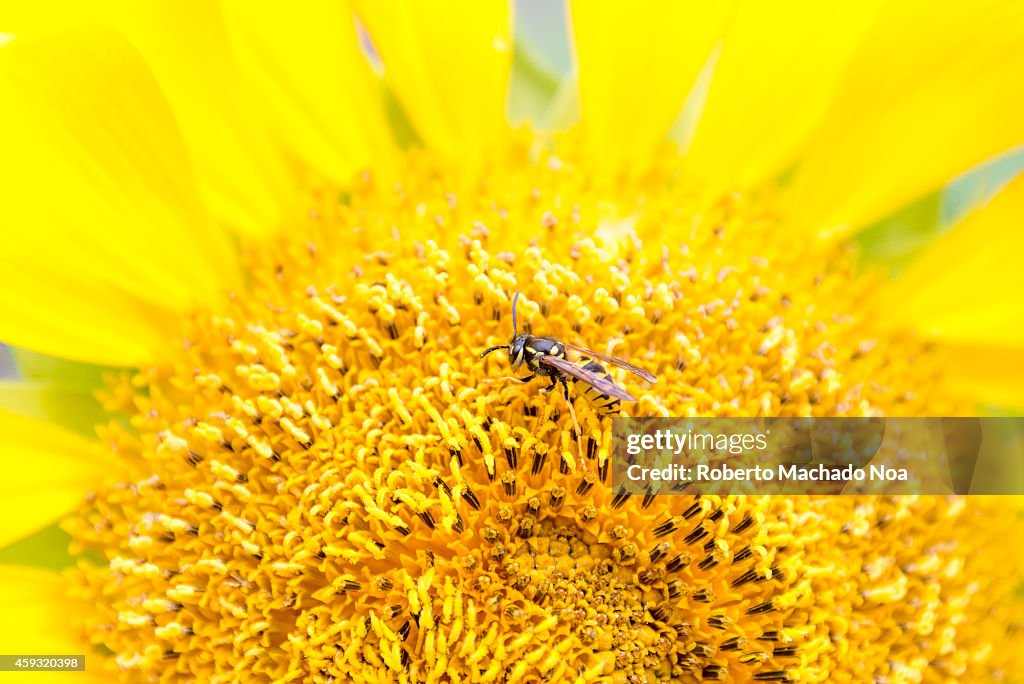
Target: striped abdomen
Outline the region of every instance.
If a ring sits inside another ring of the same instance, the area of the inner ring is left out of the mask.
[[[601,392],[583,380],[571,378],[575,391],[584,397],[600,416],[618,415],[621,405],[620,400]],[[584,356],[575,361],[576,365],[593,374],[605,377],[610,379],[610,374],[601,364]]]

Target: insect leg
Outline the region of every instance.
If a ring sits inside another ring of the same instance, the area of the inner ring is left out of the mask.
[[[561,383],[563,390],[563,395],[570,412],[573,422],[575,438],[577,443],[578,457],[584,472],[588,471],[588,467],[583,453],[582,442],[582,432],[571,400],[569,394],[568,384],[564,376],[559,375],[556,380]],[[552,379],[552,388],[554,387],[555,379]]]
[[[488,385],[500,382],[511,381],[516,381],[524,383],[528,382],[535,378],[535,375],[531,375],[523,378],[509,375],[511,376],[505,376],[494,378],[487,378],[480,381],[480,385]]]
[[[555,389],[557,384],[557,381],[555,377],[552,377],[551,380],[550,385],[542,389],[540,392],[549,393]],[[565,382],[562,378],[562,385],[565,386]]]

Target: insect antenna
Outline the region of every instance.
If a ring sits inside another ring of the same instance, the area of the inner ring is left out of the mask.
[[[512,302],[513,306],[512,308],[513,320],[513,337],[517,336],[517,301],[521,292],[517,291],[514,294]]]
[[[483,358],[490,353],[491,353],[500,349],[504,349],[509,350],[511,345],[498,345],[493,347],[489,348],[482,353],[479,358]]]

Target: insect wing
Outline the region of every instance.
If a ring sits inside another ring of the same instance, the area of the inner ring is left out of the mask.
[[[599,392],[624,401],[636,401],[636,399],[605,376],[599,375],[585,369],[565,359],[549,355],[541,357],[540,362],[553,366],[567,375],[587,383]]]
[[[657,379],[654,375],[647,371],[637,367],[621,359],[614,357],[598,353],[580,346],[568,343],[563,343],[565,347],[579,353],[587,355],[597,360],[605,362],[630,372],[650,383],[656,383]]]

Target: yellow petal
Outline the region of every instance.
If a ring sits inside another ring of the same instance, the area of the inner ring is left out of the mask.
[[[390,169],[393,149],[380,96],[380,89],[366,59],[359,50],[353,19],[343,2],[325,0],[303,3],[300,11],[286,4],[254,3],[241,0],[227,0],[223,5],[232,38],[243,69],[256,86],[261,96],[260,104],[274,120],[275,130],[301,159],[337,181],[347,182],[353,174],[366,168]]]
[[[88,6],[78,0],[52,0],[44,11],[41,7],[30,6],[26,3],[7,3],[0,14],[0,45],[4,45],[16,39],[24,41],[50,36],[80,27],[88,22]]]
[[[429,146],[454,157],[471,161],[479,159],[485,150],[499,140],[506,126],[506,100],[511,67],[512,47],[510,3],[504,0],[443,2],[420,0],[397,0],[392,2],[354,1],[360,20],[364,23],[383,62],[385,75],[419,134]]]
[[[991,346],[1024,350],[1024,270],[1014,263],[1024,251],[1024,231],[1020,228],[1024,213],[1024,175],[1001,191],[984,207],[969,215],[957,226],[941,238],[918,259],[896,280],[884,290],[880,298],[880,309],[892,325],[907,325],[941,341],[971,346]]]
[[[1024,99],[1019,96],[1024,66],[1024,4],[1002,0],[969,3],[889,2],[855,53],[819,130],[812,135],[790,197],[796,227],[823,235],[843,234],[880,218],[936,188],[960,172],[1024,140]]]
[[[89,645],[80,634],[73,620],[69,620],[69,600],[67,582],[59,573],[41,569],[0,564],[0,639],[5,654],[44,655],[85,655],[86,670],[71,672],[0,673],[0,682],[25,682],[82,684],[109,681],[109,677],[103,677],[100,655],[89,651]],[[75,604],[74,611],[85,609]]]
[[[112,3],[112,22],[129,36],[149,63],[174,112],[195,165],[200,188],[211,209],[234,229],[250,235],[264,235],[276,229],[283,205],[294,199],[294,180],[270,137],[264,111],[268,104],[248,87],[231,48],[227,27],[217,3],[202,0],[146,2],[122,0]]]
[[[135,2],[131,0],[102,0],[98,2],[67,1],[44,5],[25,3],[0,19],[0,25],[18,33],[45,34],[85,24],[107,24],[128,37],[150,67],[181,128],[185,144],[193,162],[197,184],[210,210],[234,230],[249,234],[265,234],[275,227],[283,204],[293,197],[292,180],[281,156],[270,139],[263,113],[266,105],[248,88],[235,60],[221,11],[216,3],[191,0],[184,2]]]
[[[952,391],[971,398],[980,405],[988,405],[1016,411],[1024,411],[1024,351],[1020,348],[1004,348],[980,345],[948,345],[947,350],[951,360],[944,370],[943,380]]]
[[[6,476],[0,481],[0,516],[5,522],[0,528],[0,546],[5,546],[65,516],[81,503],[109,466],[109,458],[98,443],[69,432],[45,421],[29,418],[0,410],[0,459]]]
[[[706,98],[691,145],[686,152],[686,165],[709,191],[717,192],[733,186],[748,187],[772,178],[791,163],[828,106],[847,61],[880,7],[881,0],[868,0],[852,3],[831,3],[814,0],[741,0],[725,31]]]
[[[664,140],[677,116],[697,76],[705,65],[712,49],[719,39],[733,2],[719,0],[697,3],[667,2],[648,0],[627,3],[608,0],[581,0],[570,4],[579,83],[581,121],[590,152],[603,171],[614,171],[622,163],[643,166],[656,146]]]
[[[0,52],[0,198],[5,214],[4,250],[0,251],[0,299],[5,314],[0,318],[0,340],[56,356],[113,365],[147,362],[161,346],[178,313],[215,297],[238,277],[234,253],[225,236],[212,226],[201,207],[177,127],[147,69],[129,44],[113,32],[92,28],[28,43],[15,40]]]

